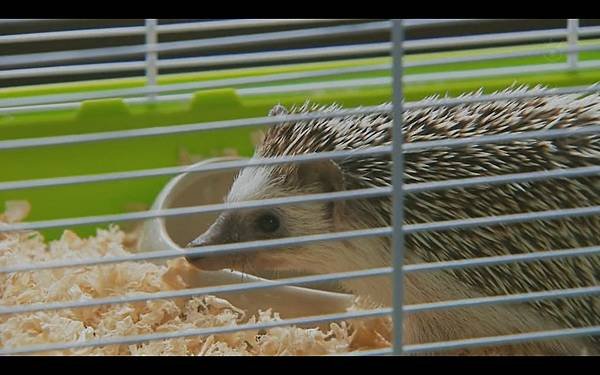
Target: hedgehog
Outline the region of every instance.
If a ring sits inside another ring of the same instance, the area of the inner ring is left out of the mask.
[[[597,95],[557,95],[521,99],[496,100],[446,107],[434,106],[405,111],[403,122],[403,136],[406,143],[596,125],[600,123],[600,102]],[[499,144],[476,144],[457,148],[439,147],[405,154],[404,179],[405,184],[598,165],[600,158],[600,134],[551,139],[528,139]],[[411,224],[600,205],[600,176],[593,176],[477,186],[406,194],[404,202],[405,224]],[[588,216],[433,232],[413,233],[405,236],[405,264],[454,260],[595,246],[600,244],[600,216]],[[600,325],[600,311],[597,295],[505,305],[459,308],[406,314],[403,341],[409,344]],[[571,288],[595,286],[600,276],[599,256],[589,256],[432,272],[418,272],[405,275],[405,304],[410,304]],[[390,226],[391,222],[391,200],[390,196],[339,201],[296,204],[221,213],[212,226],[187,246],[202,246]],[[238,174],[226,198],[230,202],[390,186],[392,157],[388,154],[313,162],[244,168]],[[309,275],[391,266],[391,238],[384,237],[333,241],[230,255],[187,257],[192,264],[203,270],[217,269],[301,271]],[[360,149],[391,144],[392,115],[382,111],[378,113],[282,123],[268,128],[253,157],[261,158],[329,151]],[[493,349],[493,354],[600,354],[600,337],[585,337],[505,345]],[[391,276],[341,281],[344,289],[378,306],[389,306],[392,302]],[[289,110],[278,104],[269,113],[273,116],[342,109],[339,105],[321,106],[307,102]],[[512,86],[496,93],[528,93],[532,88]],[[471,349],[468,354],[488,354],[490,349]],[[480,90],[460,97],[476,97],[484,93]],[[431,96],[423,101],[435,101],[440,96]],[[532,90],[548,90],[538,86]]]

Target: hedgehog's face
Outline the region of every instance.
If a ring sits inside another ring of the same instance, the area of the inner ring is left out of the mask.
[[[226,212],[222,213],[209,229],[187,246],[193,247],[273,239],[334,232],[338,223],[336,219],[341,202],[325,202],[321,203],[306,203]],[[325,162],[286,169],[264,167],[244,169],[236,179],[226,199],[227,202],[236,202],[277,198],[334,191],[342,188],[338,169]],[[312,253],[323,247],[319,245],[309,244],[307,245],[293,245],[257,251],[247,251],[231,254],[189,257],[191,263],[204,270],[214,270],[227,268],[250,272],[264,270],[315,270],[315,259],[324,259]]]

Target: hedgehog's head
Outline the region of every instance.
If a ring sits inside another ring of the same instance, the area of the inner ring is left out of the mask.
[[[190,243],[191,247],[273,239],[327,233],[345,230],[344,201],[327,201],[321,202],[291,204],[223,212],[208,230]],[[244,168],[234,182],[226,198],[226,202],[242,202],[339,191],[345,190],[343,173],[336,163],[330,160],[312,162]],[[313,251],[324,251],[328,247],[341,245],[328,242],[315,244],[293,245],[258,251],[246,251],[230,255],[198,256],[187,260],[202,269],[209,270],[228,268],[250,271],[255,270],[299,270],[318,271],[321,265],[316,261],[328,263],[335,260],[335,255],[330,252],[316,256]],[[267,131],[261,144],[256,151],[255,157],[260,158],[314,152],[315,142],[327,142],[331,134],[322,134],[322,128],[293,123],[272,127]],[[320,144],[318,151],[328,151],[328,145]],[[271,111],[271,115],[281,114],[281,107],[276,107],[280,112]]]
[[[272,239],[334,232],[341,217],[342,202],[317,202],[313,203],[292,204],[224,212],[218,218],[208,230],[192,242],[189,246],[201,246]],[[342,188],[339,171],[330,161],[283,168],[265,167],[246,168],[237,177],[226,199],[227,203],[278,198],[300,195],[338,191]],[[246,252],[235,255],[225,255],[193,258],[192,263],[203,269],[241,268],[252,269],[274,269],[285,270],[299,267],[306,268],[301,258],[307,255],[306,250],[316,247],[310,244],[306,246],[290,246],[269,250]],[[309,255],[306,261],[314,263],[314,257]]]

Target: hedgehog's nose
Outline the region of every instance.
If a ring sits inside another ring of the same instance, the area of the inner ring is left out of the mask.
[[[210,245],[210,242],[206,235],[202,235],[190,242],[184,247],[187,248],[192,248]],[[194,255],[186,255],[185,257],[188,262],[196,261],[202,259],[203,257],[202,255],[196,254]]]
[[[226,268],[230,263],[230,259],[227,255],[209,254],[197,254],[193,255],[186,255],[185,257],[188,262],[196,267],[206,271],[214,271]],[[219,239],[209,235],[205,234],[187,244],[185,248],[196,248],[204,246],[217,245],[222,243]]]

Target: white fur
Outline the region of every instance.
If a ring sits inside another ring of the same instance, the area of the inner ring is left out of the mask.
[[[264,196],[266,188],[269,187],[272,168],[266,167],[250,167],[242,170],[241,172],[233,184],[227,197],[228,202],[260,199]]]

